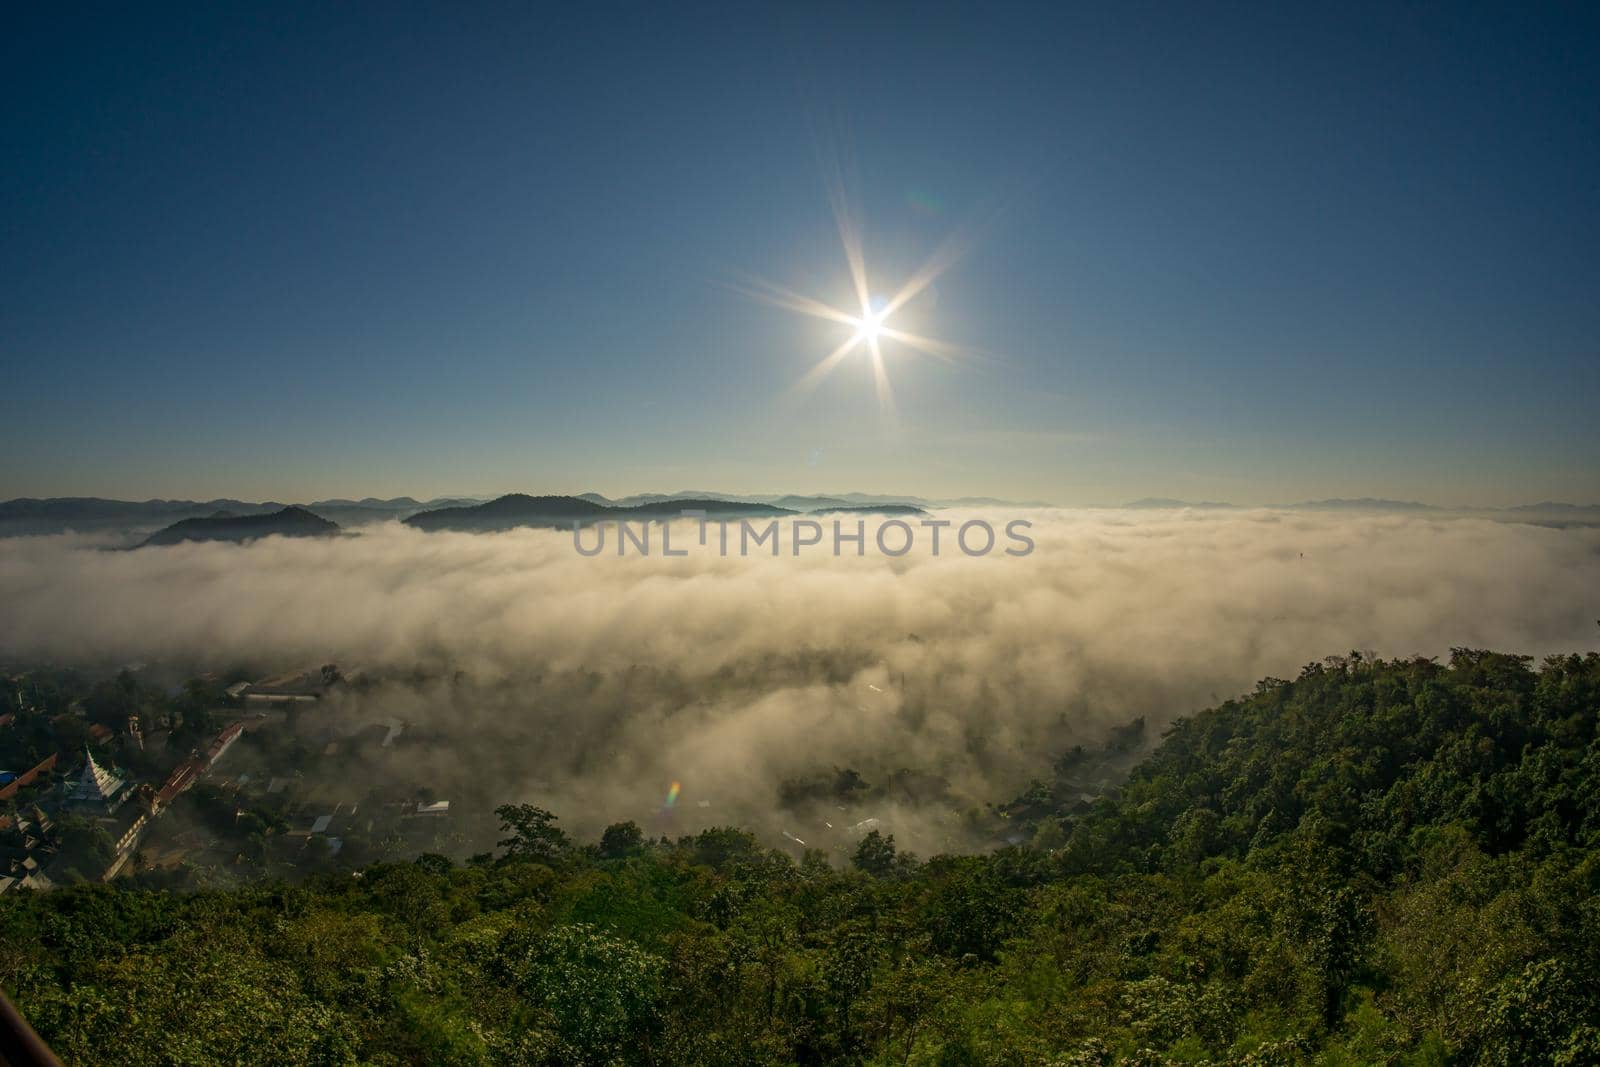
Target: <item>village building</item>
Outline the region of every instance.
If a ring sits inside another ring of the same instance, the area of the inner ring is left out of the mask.
[[[129,792],[125,790],[126,781],[114,773],[100,766],[90,750],[85,749],[86,761],[83,773],[68,795],[67,802],[70,807],[100,814],[109,814],[115,811],[127,797]]]

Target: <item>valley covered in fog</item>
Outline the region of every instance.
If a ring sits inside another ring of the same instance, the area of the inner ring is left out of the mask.
[[[1334,654],[1447,656],[1450,647],[1491,647],[1540,655],[1581,650],[1594,640],[1592,590],[1600,587],[1600,530],[1429,516],[1257,511],[1036,510],[985,519],[1025,518],[1038,548],[1028,556],[929,554],[925,541],[898,559],[870,551],[862,556],[821,552],[767,554],[579,555],[570,532],[426,533],[387,522],[333,538],[180,545],[124,552],[72,535],[0,541],[0,644],[9,670],[44,664],[108,673],[127,663],[175,679],[212,672],[270,673],[336,663],[345,679],[294,718],[295,742],[278,748],[304,765],[270,769],[335,794],[450,797],[464,816],[509,801],[541,804],[581,836],[630,818],[652,835],[688,833],[711,825],[749,826],[777,844],[847,850],[863,826],[881,826],[920,853],[982,849],[1009,838],[1003,806],[1081,745],[1073,773],[1086,801],[1099,793],[1175,719]],[[391,745],[361,746],[348,740],[383,723],[402,727]],[[684,522],[674,543],[695,545],[695,525]]]

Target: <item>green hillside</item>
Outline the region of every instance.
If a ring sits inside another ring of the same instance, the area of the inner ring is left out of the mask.
[[[179,893],[122,884],[0,897],[0,982],[66,1061],[78,1063],[303,1063],[1441,1064],[1596,1064],[1600,1054],[1600,655],[1553,658],[1536,669],[1523,657],[1458,649],[1449,663],[1336,658],[1179,722],[1111,795],[1087,803],[1073,782],[1074,754],[1006,810],[1030,844],[982,856],[910,858],[875,833],[863,839],[852,870],[833,870],[814,855],[798,863],[729,828],[671,842],[646,842],[631,823],[612,827],[597,845],[571,843],[548,812],[507,806],[501,851],[458,867],[438,856],[300,884]]]

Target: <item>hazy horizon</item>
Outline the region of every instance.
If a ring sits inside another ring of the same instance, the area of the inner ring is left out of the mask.
[[[994,500],[1001,504],[1066,509],[1115,509],[1155,502],[1188,505],[1223,505],[1245,509],[1272,509],[1335,501],[1347,503],[1414,504],[1441,511],[1491,511],[1552,505],[1600,509],[1600,500],[1539,498],[1507,492],[1499,503],[1396,496],[1372,492],[1320,495],[1306,492],[1276,499],[1246,499],[1201,495],[1180,497],[1159,493],[1143,493],[1118,499],[1077,500],[1073,501],[1024,499],[983,491],[933,493],[891,489],[835,488],[831,489],[783,488],[730,489],[709,483],[677,488],[646,486],[624,491],[571,487],[527,486],[474,491],[450,490],[423,493],[407,491],[245,494],[231,491],[208,493],[130,493],[122,490],[97,493],[42,492],[0,497],[0,504],[11,500],[96,499],[134,503],[150,501],[189,501],[197,504],[229,499],[243,503],[274,502],[304,506],[324,501],[346,501],[411,499],[423,504],[443,500],[490,500],[511,494],[578,497],[592,492],[613,501],[639,496],[687,496],[697,493],[749,499],[787,496],[829,498],[857,496],[914,501]]]

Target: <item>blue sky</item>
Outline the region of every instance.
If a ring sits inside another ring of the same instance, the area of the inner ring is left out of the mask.
[[[1255,503],[1362,494],[1481,504],[1600,499],[1600,202],[1600,21],[1593,6],[1160,7],[741,5],[695,7],[416,5],[408,13],[331,4],[32,12],[0,39],[0,230],[1,494],[268,498],[596,490],[862,491],[1006,495],[1095,505],[1155,494]],[[823,177],[832,159],[851,175],[874,292],[888,293],[955,232],[976,232],[970,251],[896,320],[984,355],[953,366],[886,344],[898,418],[881,416],[866,358],[854,356],[805,396],[792,386],[850,330],[750,300],[729,285],[754,276],[842,304],[851,288]]]

